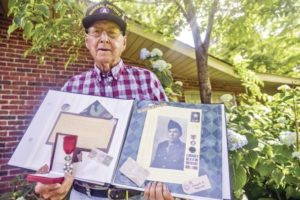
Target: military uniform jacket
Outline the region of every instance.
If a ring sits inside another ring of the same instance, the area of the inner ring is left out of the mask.
[[[175,169],[182,170],[184,166],[185,145],[186,144],[179,140],[178,142],[173,143],[169,146],[169,141],[166,141],[159,143],[156,153],[155,158],[152,163],[151,167],[163,168],[170,169]]]

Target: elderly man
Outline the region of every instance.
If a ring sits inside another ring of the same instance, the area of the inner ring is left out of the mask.
[[[126,47],[126,23],[124,13],[119,9],[113,5],[107,2],[103,2],[90,7],[87,11],[82,23],[86,31],[85,44],[94,60],[94,66],[91,70],[71,78],[63,87],[62,91],[118,98],[129,99],[167,101],[167,98],[159,81],[151,71],[144,69],[124,64],[121,58],[121,56]],[[78,200],[91,199],[95,200],[108,199],[108,190],[102,186],[88,184],[73,180],[73,176],[67,173],[65,180],[62,184],[44,185],[40,183],[36,185],[35,190],[43,199],[59,200],[64,198],[72,188],[70,196],[70,200]],[[147,199],[173,199],[169,191],[163,183],[151,183],[145,188],[144,197]],[[111,190],[114,192],[113,196],[124,197],[125,193],[135,199],[139,198],[135,191],[116,190]]]
[[[170,169],[183,170],[184,165],[185,145],[180,139],[182,135],[182,129],[180,125],[175,121],[174,120],[170,120],[168,124],[168,139],[158,144],[154,160],[151,164],[152,167]]]

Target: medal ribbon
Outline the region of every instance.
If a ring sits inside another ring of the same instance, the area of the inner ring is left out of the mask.
[[[63,142],[63,148],[66,154],[70,154],[75,150],[76,146],[77,137],[75,136],[67,135],[69,136],[65,136]]]

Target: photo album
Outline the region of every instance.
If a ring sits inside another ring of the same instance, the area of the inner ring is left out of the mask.
[[[215,200],[220,199],[231,199],[231,192],[226,130],[225,110],[223,104],[192,104],[176,102],[161,102],[145,100],[128,100],[79,94],[50,90],[43,101],[8,164],[14,166],[33,170],[37,170],[46,164],[51,168],[48,174],[29,174],[26,180],[49,184],[63,181],[64,173],[71,172],[77,180],[103,185],[109,185],[142,191],[149,181],[163,182],[170,190],[173,196],[182,198]]]

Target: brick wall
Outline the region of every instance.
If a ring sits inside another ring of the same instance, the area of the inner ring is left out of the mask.
[[[27,172],[18,168],[7,166],[7,163],[13,152],[23,135],[25,131],[46,93],[50,89],[55,89],[59,90],[67,79],[74,75],[86,70],[91,67],[92,61],[87,51],[83,48],[81,55],[76,63],[64,70],[64,64],[66,56],[62,49],[54,49],[48,53],[53,59],[46,59],[46,63],[41,66],[35,56],[22,57],[24,50],[29,47],[30,43],[26,43],[22,38],[22,34],[20,31],[13,33],[11,37],[7,39],[7,29],[10,24],[10,20],[0,16],[0,194],[10,189],[10,180],[14,178],[17,174],[22,174]]]

